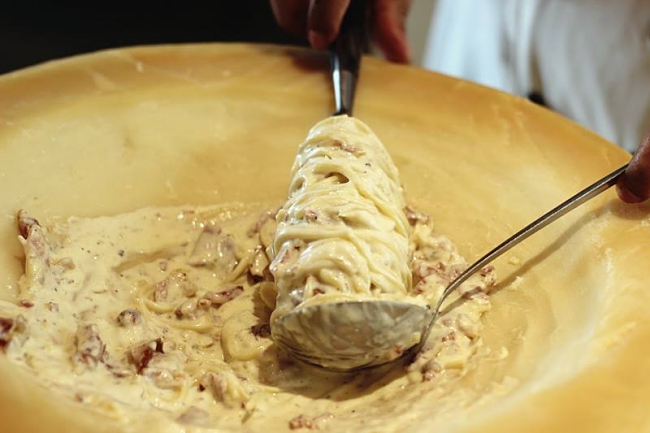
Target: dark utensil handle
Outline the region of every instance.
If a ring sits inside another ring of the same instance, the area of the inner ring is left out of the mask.
[[[355,89],[358,79],[361,57],[366,47],[366,35],[367,11],[366,0],[352,0],[342,22],[339,35],[330,48],[330,59],[335,99],[335,115],[346,114],[352,116]]]

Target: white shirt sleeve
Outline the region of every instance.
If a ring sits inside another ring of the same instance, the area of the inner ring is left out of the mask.
[[[630,151],[635,149],[650,126],[650,2],[642,0],[438,0],[423,57],[423,67],[473,81],[524,97],[534,93],[540,93],[549,107],[571,118]]]

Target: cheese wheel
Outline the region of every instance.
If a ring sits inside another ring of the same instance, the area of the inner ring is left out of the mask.
[[[23,270],[13,215],[23,207],[35,215],[109,215],[149,206],[206,205],[221,202],[284,202],[295,148],[310,127],[328,115],[333,107],[326,55],[296,49],[242,44],[209,44],[113,50],[50,63],[0,77],[0,210],[5,217],[0,223],[0,297],[16,302],[16,283]],[[446,388],[425,383],[388,395],[373,387],[349,405],[356,405],[345,417],[360,431],[413,431],[452,430],[460,432],[549,431],[650,431],[646,413],[650,398],[650,319],[648,315],[650,270],[649,205],[623,206],[610,191],[544,230],[495,263],[500,283],[484,321],[483,348],[491,354],[466,366]],[[560,201],[627,161],[630,155],[575,124],[529,102],[479,86],[417,69],[365,58],[362,66],[355,112],[382,139],[400,172],[408,200],[431,214],[439,232],[450,236],[470,261]],[[0,409],[3,432],[115,431],[121,426],[118,413],[92,413],[78,403],[59,398],[0,354]],[[314,404],[344,404],[345,394],[306,397],[279,393],[274,404],[288,408],[297,398],[313,399]],[[131,431],[164,431],[171,428],[153,414],[132,423]],[[265,426],[287,431],[286,420],[268,416]],[[337,416],[326,424],[336,430]]]

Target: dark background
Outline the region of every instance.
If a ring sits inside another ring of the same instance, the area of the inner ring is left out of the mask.
[[[107,48],[151,44],[199,42],[223,42],[238,41],[306,45],[305,41],[287,34],[276,25],[268,0],[216,0],[197,2],[90,2],[78,3],[55,1],[35,1],[5,0],[0,3],[0,74],[49,60]]]

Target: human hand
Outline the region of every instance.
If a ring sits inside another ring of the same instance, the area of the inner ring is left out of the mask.
[[[648,134],[634,155],[628,167],[617,183],[617,193],[621,200],[628,203],[639,203],[650,198],[650,134]]]
[[[269,0],[278,24],[286,30],[296,35],[306,37],[314,49],[326,49],[334,40],[338,34],[345,13],[351,0]],[[405,33],[405,21],[411,0],[368,0],[371,7],[371,26],[373,34],[373,38],[388,60],[399,63],[409,63],[411,57],[410,50]]]

